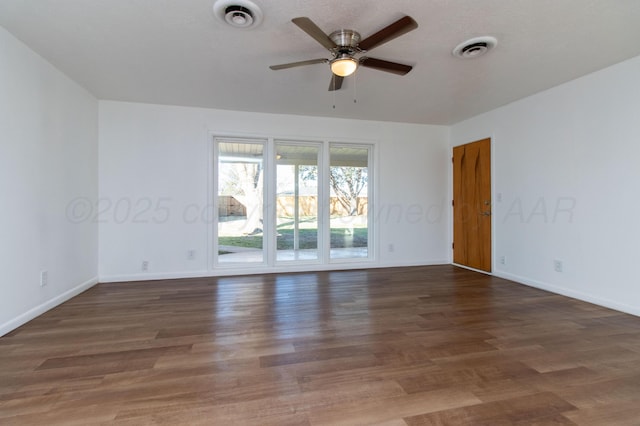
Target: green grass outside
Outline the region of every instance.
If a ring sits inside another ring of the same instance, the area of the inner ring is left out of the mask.
[[[368,247],[368,232],[367,228],[333,228],[330,235],[331,241],[331,248],[360,247]],[[220,245],[248,248],[263,248],[263,239],[262,235],[219,237],[218,241]],[[313,249],[317,248],[317,229],[299,229],[299,249]],[[294,246],[293,229],[278,229],[277,249],[282,250],[293,249]]]

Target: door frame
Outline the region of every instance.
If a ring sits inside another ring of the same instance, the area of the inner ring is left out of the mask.
[[[494,160],[495,142],[496,138],[492,133],[491,135],[471,139],[467,139],[461,142],[452,142],[449,153],[450,159],[449,188],[450,200],[449,207],[450,207],[449,246],[450,260],[451,264],[465,269],[471,270],[488,275],[494,275],[496,268],[496,258],[495,235],[496,230],[495,211],[495,193],[495,173]],[[461,146],[481,141],[486,139],[490,139],[490,175],[491,183],[490,187],[491,195],[491,230],[490,234],[491,244],[491,271],[486,271],[479,269],[456,263],[453,260],[454,224],[455,219],[454,215],[453,200],[454,183],[453,182],[454,174],[453,151],[455,147]]]

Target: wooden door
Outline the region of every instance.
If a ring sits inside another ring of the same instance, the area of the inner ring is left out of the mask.
[[[453,210],[454,214],[453,239],[453,257],[454,263],[485,271],[491,272],[491,171],[490,138],[478,141],[453,148]]]

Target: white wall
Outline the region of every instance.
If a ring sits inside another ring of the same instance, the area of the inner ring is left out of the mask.
[[[640,191],[640,57],[638,57],[452,126],[452,144],[457,145],[489,136],[493,136],[495,259],[506,255],[506,264],[495,263],[495,274],[531,285],[635,314],[640,316],[640,292],[636,267],[640,258],[637,246],[640,239]],[[563,272],[555,272],[553,263],[555,259],[563,261]]]
[[[0,237],[0,335],[4,334],[97,282],[98,231],[97,224],[86,222],[76,224],[66,218],[66,206],[76,197],[96,198],[98,189],[97,160],[98,103],[96,99],[0,27],[0,188],[2,233]],[[40,287],[40,273],[43,269],[48,271],[48,285]]]
[[[208,269],[207,254],[209,233],[206,220],[189,223],[182,218],[186,207],[194,204],[204,209],[212,202],[209,193],[209,163],[211,154],[212,134],[296,138],[304,140],[316,139],[372,141],[377,143],[378,208],[394,206],[393,215],[383,214],[379,221],[379,245],[383,248],[376,263],[369,266],[447,263],[449,258],[448,241],[449,220],[446,213],[449,131],[447,127],[251,113],[106,101],[100,101],[100,206],[96,206],[100,211],[100,281],[109,281],[222,274],[227,272]],[[197,251],[196,260],[187,260],[186,252],[193,248]],[[142,260],[149,260],[149,273],[141,273]],[[388,252],[388,244],[394,244],[395,251]],[[166,218],[163,207],[171,209]],[[244,269],[235,272],[248,272]]]

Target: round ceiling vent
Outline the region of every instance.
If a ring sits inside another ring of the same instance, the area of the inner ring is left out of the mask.
[[[214,3],[213,8],[214,13],[218,19],[236,28],[243,28],[243,29],[256,27],[261,23],[263,15],[259,7],[251,1],[247,0],[219,0]]]
[[[470,39],[460,44],[453,49],[452,54],[456,57],[464,59],[472,59],[483,55],[493,48],[497,45],[497,39],[489,36],[483,36]]]

